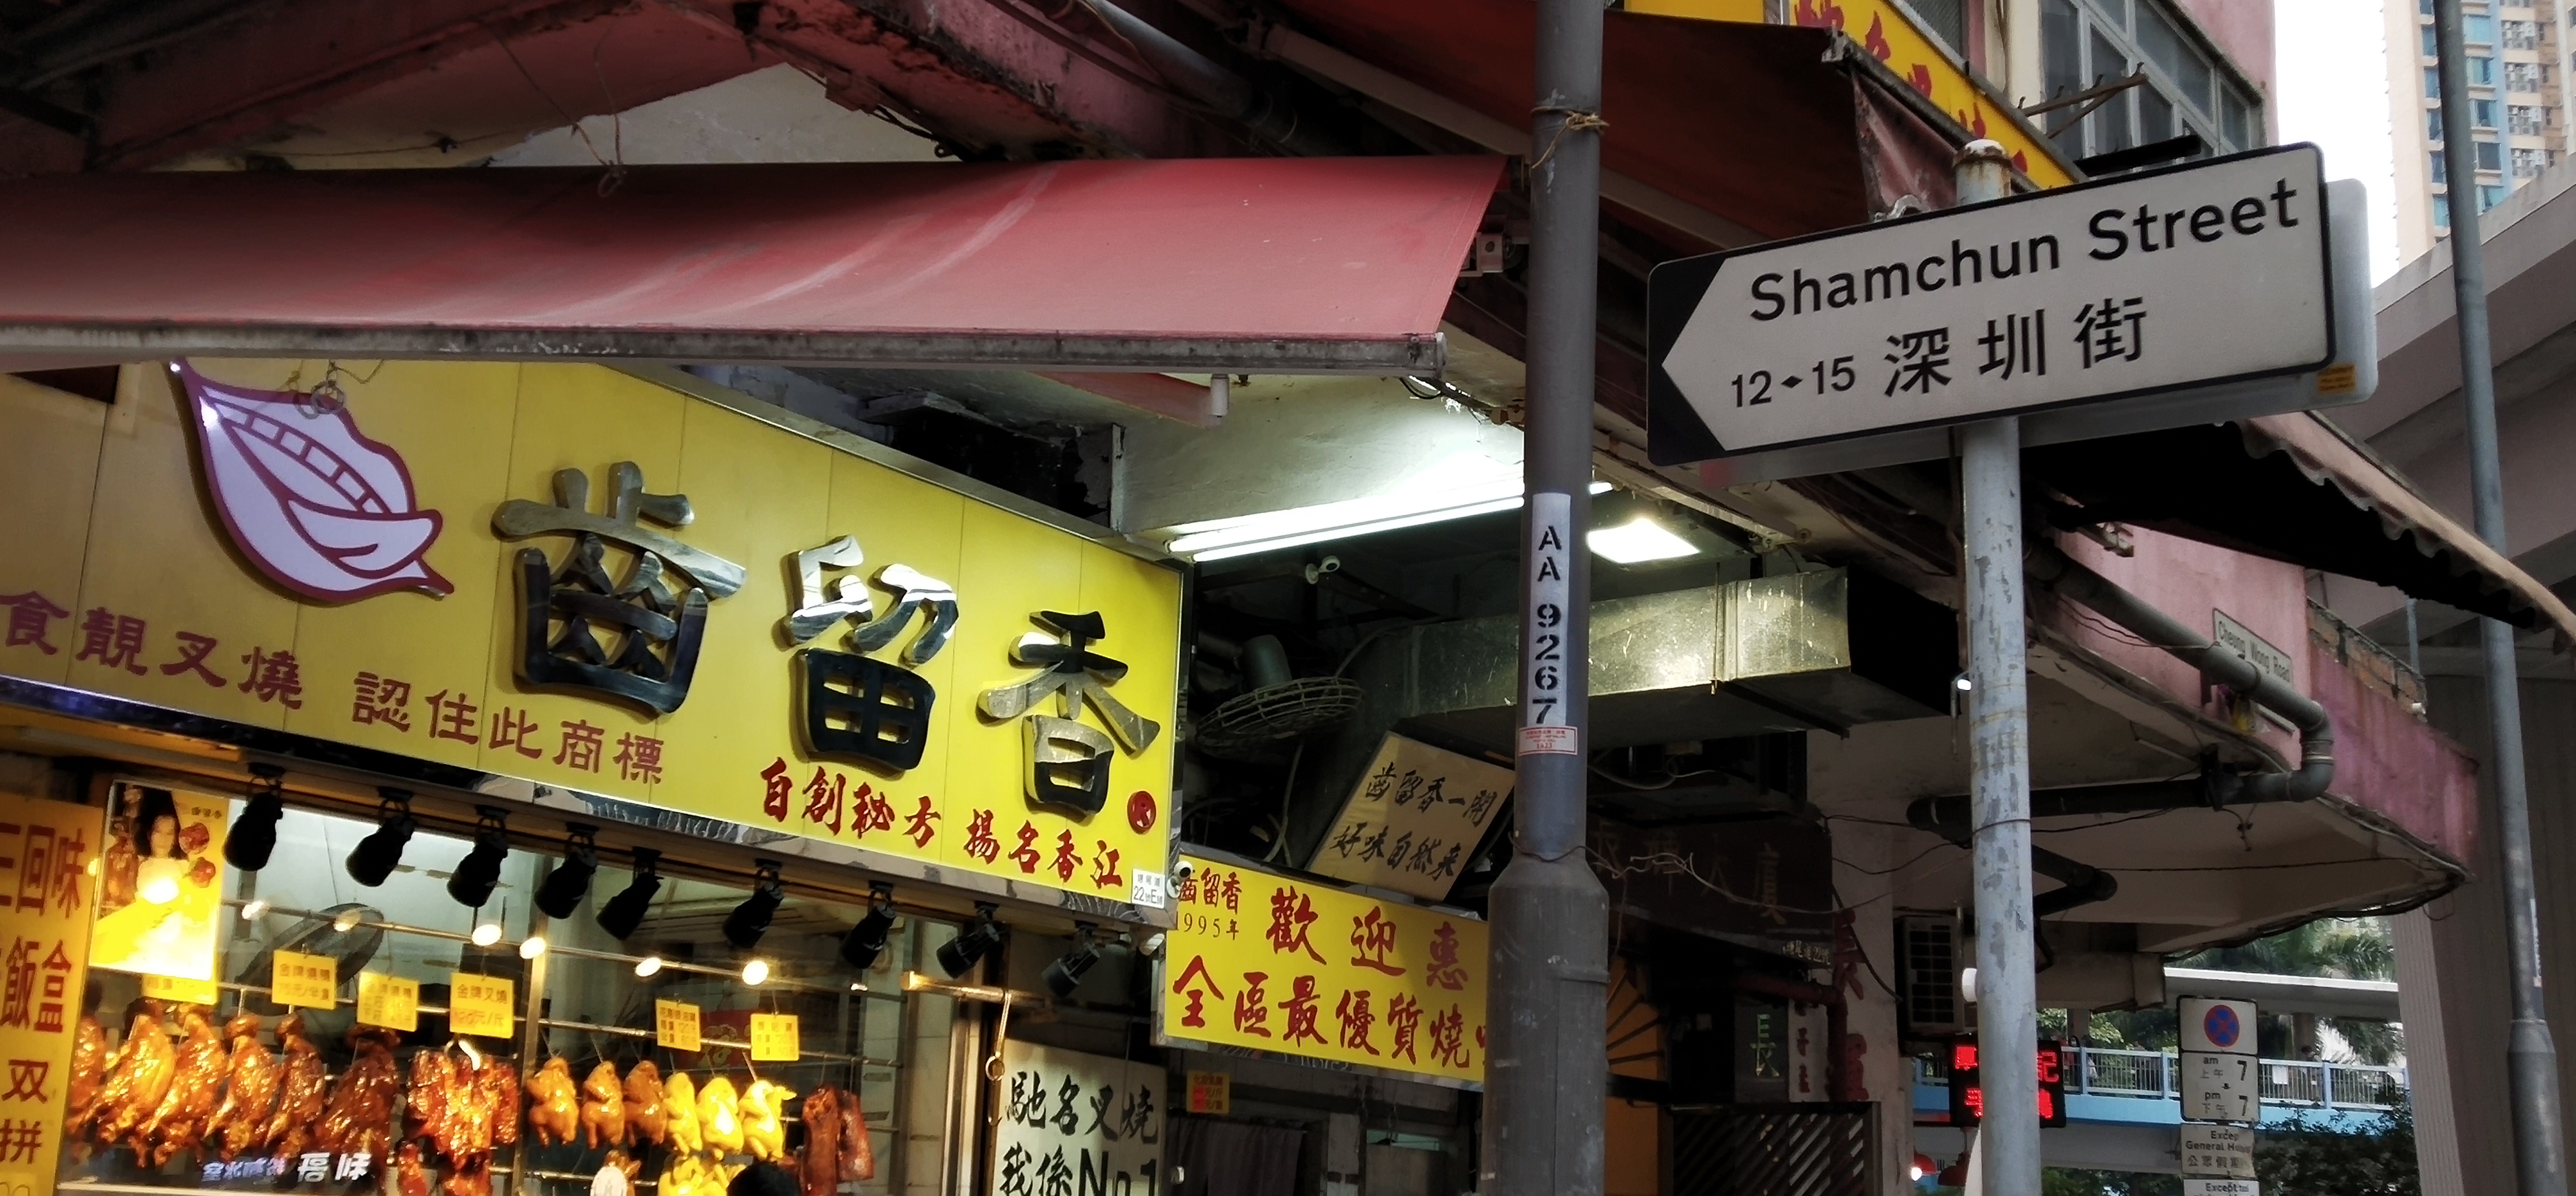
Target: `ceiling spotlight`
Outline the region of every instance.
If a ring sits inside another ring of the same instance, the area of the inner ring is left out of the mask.
[[[727,915],[721,927],[725,939],[734,946],[746,950],[756,946],[769,927],[785,896],[781,879],[781,863],[773,860],[757,860],[755,887],[749,896]]]
[[[487,903],[499,883],[501,871],[509,850],[506,822],[507,811],[498,807],[477,807],[478,820],[474,846],[455,868],[446,885],[447,893],[461,905],[477,909]]]
[[[1683,558],[1699,554],[1700,550],[1696,545],[1646,516],[1640,515],[1624,525],[1590,531],[1586,541],[1594,554],[1617,564],[1625,565]]]
[[[471,942],[478,947],[490,947],[497,943],[502,936],[502,928],[497,922],[483,921],[475,925],[469,937]]]
[[[552,918],[568,918],[586,895],[598,865],[595,836],[598,828],[587,824],[567,823],[568,835],[564,859],[552,869],[540,884],[535,897],[536,907]]]
[[[634,974],[639,978],[648,978],[658,973],[665,964],[659,955],[650,955],[638,961],[634,966]]]
[[[1002,941],[1003,933],[996,919],[998,907],[991,903],[977,903],[977,921],[949,942],[939,947],[935,955],[943,969],[951,979],[963,977],[988,953]]]
[[[276,842],[277,826],[283,815],[282,794],[283,769],[273,765],[252,763],[249,767],[254,779],[242,814],[234,819],[227,833],[224,851],[226,861],[240,871],[255,872],[267,866]]]
[[[518,953],[523,960],[533,960],[544,954],[549,946],[542,935],[532,935],[519,944]]]
[[[380,788],[380,826],[354,846],[344,862],[349,876],[363,886],[374,887],[382,885],[399,863],[404,849],[418,825],[409,810],[410,792],[393,788]]]
[[[267,914],[271,907],[269,902],[264,899],[254,898],[244,903],[240,910],[241,918],[246,921],[255,921]]]
[[[892,885],[880,883],[872,886],[872,897],[869,911],[843,938],[840,948],[840,958],[855,970],[864,973],[872,967],[885,948],[895,919]]]
[[[755,957],[744,964],[741,973],[741,980],[745,985],[756,987],[764,983],[770,976],[770,966],[766,960]]]
[[[653,849],[637,847],[633,851],[632,878],[628,886],[601,906],[596,915],[597,924],[613,938],[622,941],[632,936],[642,924],[662,883],[656,868],[661,853]]]
[[[1091,923],[1077,922],[1074,948],[1046,966],[1043,973],[1043,979],[1048,989],[1060,999],[1069,998],[1079,986],[1082,978],[1098,961],[1099,953],[1095,940],[1097,927]]]

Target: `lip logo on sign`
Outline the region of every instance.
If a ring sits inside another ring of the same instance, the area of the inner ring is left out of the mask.
[[[2203,1021],[2204,1034],[2213,1045],[2220,1048],[2233,1047],[2239,1039],[2242,1029],[2240,1019],[2233,1008],[2223,1005],[2212,1006],[2205,1014]]]
[[[303,596],[325,602],[346,602],[406,589],[444,597],[454,586],[421,560],[443,526],[436,510],[418,510],[407,467],[394,449],[361,435],[344,404],[325,403],[308,394],[239,388],[211,381],[184,363],[172,364],[190,399],[209,489],[234,544],[270,579]]]

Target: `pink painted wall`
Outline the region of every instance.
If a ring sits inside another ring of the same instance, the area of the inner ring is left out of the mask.
[[[2210,40],[2264,93],[2269,111],[2275,73],[2275,29],[2273,0],[2172,0]],[[2367,16],[2377,15],[2374,7]],[[2356,10],[2356,20],[2364,17]]]
[[[2123,558],[2082,537],[2066,536],[2058,541],[2067,554],[2206,636],[2213,630],[2212,610],[2221,610],[2291,656],[2296,685],[2325,706],[2337,724],[2337,771],[2330,793],[2355,802],[2460,862],[2470,858],[2478,825],[2474,760],[2467,753],[2330,656],[2310,635],[2305,572],[2298,567],[2144,530],[2132,530],[2135,555]],[[2051,626],[2112,663],[2144,678],[2177,699],[2218,717],[2217,706],[2204,702],[2198,672],[2160,649],[2133,643],[2128,634],[2060,606],[2045,616]],[[2290,762],[2298,760],[2297,736],[2260,722],[2261,738]]]

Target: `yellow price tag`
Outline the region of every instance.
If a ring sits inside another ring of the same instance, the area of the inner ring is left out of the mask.
[[[662,1048],[693,1053],[701,1050],[700,1033],[701,1008],[691,1003],[657,999],[655,1003],[656,1023],[656,1045]]]
[[[408,1033],[417,1030],[419,984],[415,981],[378,973],[361,973],[358,979],[358,1001],[357,1020],[362,1024],[392,1029]]]
[[[795,1061],[800,1057],[801,1036],[797,1014],[755,1014],[750,1017],[751,1058],[755,1061]]]
[[[338,988],[337,963],[334,957],[279,950],[272,953],[271,999],[281,1006],[321,1009],[335,1008]]]
[[[514,1025],[514,982],[508,978],[456,972],[451,974],[450,1029],[454,1034],[496,1038],[511,1037]]]
[[[142,994],[148,998],[178,1003],[214,1006],[218,999],[218,986],[214,980],[196,980],[147,974],[140,977]]]

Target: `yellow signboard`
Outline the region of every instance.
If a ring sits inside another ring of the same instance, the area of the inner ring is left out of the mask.
[[[1230,1091],[1231,1077],[1229,1073],[1219,1072],[1189,1071],[1187,1075],[1186,1110],[1194,1115],[1229,1116],[1231,1111]]]
[[[337,962],[334,957],[279,950],[272,953],[271,1001],[282,1006],[322,1009],[335,1008],[338,987]]]
[[[2075,180],[2044,141],[2029,134],[2013,115],[1974,81],[1939,44],[1920,30],[1894,0],[1791,0],[1781,8],[1788,24],[1840,30],[1976,137],[1991,138],[2006,147],[2016,168],[2042,188],[2066,186]],[[1765,22],[1765,0],[1626,0],[1625,9],[1630,12],[1746,23]]]
[[[971,498],[821,437],[803,435],[698,395],[601,366],[391,362],[332,372],[329,362],[225,361],[127,366],[115,407],[0,376],[0,505],[21,533],[0,562],[1,674],[790,833],[1036,886],[1160,908],[1167,860],[1180,616],[1178,573],[1039,519]]]
[[[665,1049],[695,1053],[701,1050],[701,1008],[694,1004],[657,998],[655,1002],[656,1022],[656,1045]]]
[[[363,972],[359,975],[357,1019],[361,1024],[392,1029],[408,1033],[417,1031],[419,988],[418,982],[381,973]]]
[[[7,984],[0,986],[0,1059],[7,1059],[12,1080],[0,1097],[0,1189],[52,1193],[63,1148],[62,1129],[91,935],[96,883],[91,873],[101,841],[101,819],[97,809],[0,794],[0,900],[8,906],[0,921]]]
[[[452,972],[449,1019],[452,1034],[505,1039],[512,1034],[515,1020],[514,982],[510,978]]]
[[[101,850],[97,920],[91,952],[95,966],[182,981],[214,982],[223,886],[220,850],[228,827],[229,802],[225,798],[124,782],[113,787],[107,839]]]
[[[1445,898],[1483,841],[1486,828],[1515,788],[1514,770],[1389,733],[1306,866],[1322,875],[1436,901]]]
[[[1480,1082],[1485,1064],[1487,927],[1478,919],[1355,894],[1242,866],[1183,855],[1191,874],[1177,892],[1177,918],[1163,957],[1160,1027],[1164,1037]]]
[[[794,1061],[799,1058],[801,1043],[798,1015],[755,1013],[749,1019],[750,1054],[753,1061]]]
[[[219,1000],[220,988],[212,979],[194,980],[146,974],[140,977],[142,995],[148,998],[179,1004],[214,1005]]]

